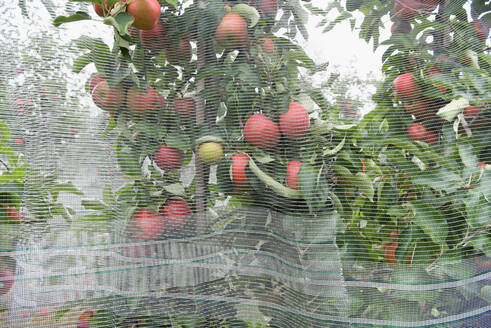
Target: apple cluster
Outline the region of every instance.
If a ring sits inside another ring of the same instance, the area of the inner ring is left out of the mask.
[[[409,34],[412,30],[412,26],[410,22],[414,18],[427,16],[434,13],[441,1],[442,0],[394,0],[392,16],[393,22],[391,29],[392,34],[400,33],[403,34]],[[482,41],[488,39],[490,26],[485,20],[479,19],[470,22],[478,39]]]
[[[118,10],[125,10],[135,18],[128,30],[130,37],[151,53],[157,54],[163,51],[166,59],[171,65],[185,66],[192,60],[192,48],[189,38],[185,37],[178,40],[168,35],[164,24],[159,19],[161,9],[156,0],[133,0],[128,3],[121,1],[112,6],[102,6],[94,3],[94,9],[99,16],[105,17],[116,14]],[[303,140],[310,128],[309,112],[300,104],[290,101],[287,108],[279,109],[282,113],[269,117],[261,112],[252,113],[238,129],[243,129],[243,138],[251,149],[258,148],[265,152],[274,151],[281,138],[288,142],[297,142]],[[143,88],[130,83],[111,85],[105,75],[98,72],[89,79],[88,88],[94,103],[112,116],[124,109],[136,117],[144,117],[168,108],[167,100],[150,85]],[[134,239],[146,240],[159,238],[166,230],[182,227],[191,216],[191,209],[187,201],[180,197],[172,197],[159,209],[149,207],[141,208],[134,214],[131,224]],[[264,54],[271,55],[275,53],[274,41],[270,38],[262,35],[252,42],[248,29],[247,17],[238,10],[228,9],[214,32],[214,40],[218,46],[229,51],[247,51],[252,43],[261,49]],[[221,137],[211,135],[203,137],[195,141],[197,157],[206,165],[218,165],[225,156],[224,141]],[[180,169],[184,162],[184,151],[165,144],[160,145],[152,157],[154,164],[163,171],[167,172]],[[247,153],[234,150],[231,155],[230,174],[231,181],[236,190],[249,185],[245,170],[251,158]],[[181,122],[190,122],[196,116],[196,105],[194,97],[174,97],[172,106]],[[285,189],[299,190],[298,176],[302,162],[297,160],[290,160],[286,166]],[[277,0],[261,0],[256,5],[258,12],[269,19],[274,19],[277,12]]]

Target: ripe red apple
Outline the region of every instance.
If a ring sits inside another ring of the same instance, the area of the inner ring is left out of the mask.
[[[182,198],[178,197],[174,197],[170,199],[160,211],[160,214],[164,217],[166,224],[176,227],[184,225],[191,215],[191,210],[186,200]]]
[[[278,143],[280,135],[279,129],[277,124],[272,121],[264,115],[260,113],[256,113],[251,116],[246,122],[244,129],[244,134],[245,140],[254,145],[260,148],[266,149],[273,148]]]
[[[152,29],[146,30],[139,30],[139,37],[142,44],[146,49],[156,52],[158,52],[164,49],[167,43],[166,34],[165,30],[163,26],[160,22],[157,22]]]
[[[434,11],[438,5],[440,1],[441,0],[419,0],[420,2],[420,10],[425,13],[430,13]]]
[[[88,87],[89,93],[93,94],[92,93],[97,84],[102,81],[106,80],[104,76],[101,74],[96,74],[90,77]]]
[[[165,107],[165,100],[162,95],[161,95],[151,87],[147,87],[146,93],[141,91],[135,86],[134,86],[128,90],[126,104],[129,110],[136,114],[143,114],[155,112],[159,107]]]
[[[177,113],[182,117],[188,117],[194,115],[195,111],[195,102],[193,98],[191,97],[185,97],[181,98],[178,98],[174,100],[174,106]]]
[[[186,39],[182,39],[177,43],[170,43],[166,46],[165,51],[166,57],[169,62],[173,65],[179,65],[183,66],[190,62],[192,58],[192,47],[190,41]]]
[[[134,21],[132,25],[137,28],[141,30],[151,30],[157,23],[161,13],[161,8],[159,2],[156,0],[131,0],[128,5],[126,11],[134,17]]]
[[[418,0],[394,0],[394,7],[393,14],[397,17],[404,20],[409,20],[413,18],[417,15],[418,15],[420,8],[420,1]]]
[[[218,44],[223,47],[233,49],[242,47],[246,45],[248,38],[246,21],[240,15],[236,13],[230,12],[225,15],[220,23],[217,28],[215,34],[215,39]]]
[[[393,89],[394,97],[401,100],[413,99],[418,97],[421,95],[421,91],[414,77],[414,73],[406,73],[397,77],[393,82]]]
[[[183,155],[182,151],[176,148],[170,147],[166,145],[162,145],[156,152],[154,155],[154,160],[157,166],[161,169],[167,171],[174,169],[178,169],[182,167],[183,161]]]
[[[152,239],[159,237],[162,233],[165,227],[165,223],[163,218],[160,214],[153,210],[148,210],[145,208],[139,210],[135,213],[133,217],[132,226],[134,230],[134,238],[147,240]]]
[[[269,38],[259,38],[258,41],[262,50],[266,53],[271,54],[275,53],[274,52],[274,42]]]
[[[301,105],[291,102],[289,105],[289,109],[286,113],[280,114],[279,124],[281,132],[285,137],[289,139],[294,140],[298,139],[302,137],[306,134],[310,127],[310,122],[309,115],[306,109]]]
[[[18,212],[16,208],[13,206],[7,206],[6,208],[7,216],[10,220],[17,221],[22,221],[24,214],[20,212]]]
[[[433,114],[429,109],[429,107],[424,99],[418,99],[414,100],[405,101],[404,106],[407,112],[412,115],[419,119],[426,119],[432,116]]]
[[[427,134],[427,131],[425,127],[420,123],[414,123],[407,129],[409,137],[413,140],[417,140],[422,141],[424,140]]]
[[[249,160],[249,158],[246,154],[242,153],[237,153],[239,154],[234,154],[232,157],[232,177],[233,183],[235,187],[242,187],[246,185],[247,185],[247,180],[246,176],[245,169],[248,164]]]
[[[293,189],[298,189],[298,174],[300,170],[302,163],[303,162],[297,161],[289,161],[288,164],[287,168],[286,183],[287,186]]]
[[[99,107],[104,110],[109,111],[115,111],[123,105],[124,101],[124,93],[120,85],[116,86],[112,89],[109,86],[108,82],[104,79],[97,84],[94,88],[92,92],[92,98],[94,103]]]
[[[104,0],[104,4],[103,6],[99,4],[93,3],[93,6],[94,10],[98,16],[103,17],[107,16],[104,14],[108,14],[111,11],[113,7],[108,5],[107,0]]]
[[[407,34],[411,32],[412,28],[411,24],[407,21],[403,20],[399,20],[399,21],[394,22],[391,27],[391,33],[394,34],[398,33]]]
[[[432,132],[430,132],[428,131],[425,136],[423,141],[431,145],[437,144],[438,142],[438,137]]]
[[[256,0],[256,1],[258,5],[257,9],[264,14],[270,16],[271,18],[275,18],[277,11],[277,1],[275,0]]]
[[[473,106],[469,106],[464,108],[464,115],[469,118],[473,119],[475,117],[480,114],[481,110],[477,107]]]
[[[89,326],[90,319],[96,314],[97,310],[93,309],[88,309],[84,311],[83,311],[78,320],[77,327],[78,328],[88,328]]]
[[[478,19],[473,21],[470,24],[472,25],[477,36],[481,41],[483,41],[487,39],[489,35],[490,26],[489,25],[485,20]]]
[[[9,269],[7,268],[3,268],[5,269],[0,270],[0,278],[6,278],[6,280],[1,281],[0,284],[1,284],[0,291],[0,295],[3,295],[7,293],[11,288],[14,282],[14,276],[13,272]]]

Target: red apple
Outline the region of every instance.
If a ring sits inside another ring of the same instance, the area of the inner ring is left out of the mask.
[[[6,279],[7,280],[0,281],[1,286],[0,289],[0,295],[3,295],[7,293],[11,288],[14,282],[14,276],[13,272],[9,269],[7,268],[3,268],[5,269],[0,270],[0,278]]]
[[[401,100],[413,99],[418,97],[421,95],[421,91],[414,77],[414,73],[406,73],[397,77],[393,82],[393,89],[394,97]]]
[[[472,25],[477,36],[481,41],[483,41],[487,39],[489,35],[490,26],[489,25],[485,20],[478,19],[473,21],[470,24]]]
[[[310,127],[310,122],[309,115],[306,109],[301,105],[291,102],[289,105],[288,111],[280,115],[279,125],[282,134],[288,139],[295,140],[305,136]]]
[[[152,239],[159,237],[162,233],[165,227],[165,223],[163,217],[154,210],[148,210],[145,208],[139,210],[134,214],[132,223],[132,227],[134,230],[134,238],[147,240]]]
[[[166,58],[170,64],[183,66],[190,62],[192,58],[192,47],[190,41],[186,39],[181,39],[177,44],[171,43],[168,44],[165,49]]]
[[[162,145],[157,151],[154,155],[154,160],[157,166],[161,169],[167,171],[174,169],[178,169],[182,167],[183,161],[183,155],[182,151],[176,148],[170,147],[166,145]]]
[[[100,74],[95,74],[94,76],[93,74],[89,80],[88,88],[90,93],[92,94],[93,91],[97,84],[102,81],[106,80],[104,76]]]
[[[134,85],[132,88],[128,90],[126,104],[129,110],[136,114],[143,114],[155,112],[159,107],[165,107],[165,100],[162,95],[161,95],[151,87],[147,87],[146,93],[141,91]]]
[[[412,28],[411,24],[407,21],[403,20],[399,20],[399,21],[394,22],[391,27],[391,33],[394,34],[398,33],[407,34],[411,32]]]
[[[408,20],[413,18],[417,15],[418,15],[420,8],[420,1],[418,0],[394,0],[394,7],[393,14],[397,17],[404,20]]]
[[[193,98],[191,97],[184,97],[182,98],[178,98],[174,100],[174,106],[176,111],[180,116],[181,117],[188,117],[194,115],[195,111],[195,102]]]
[[[244,139],[255,146],[265,149],[273,148],[278,143],[280,135],[278,125],[262,114],[256,113],[251,116],[246,122],[244,129]]]
[[[137,28],[141,30],[151,30],[157,23],[161,13],[161,8],[159,2],[156,0],[131,0],[128,5],[126,10],[130,15],[134,17],[134,21],[132,25]]]
[[[407,129],[409,137],[413,140],[417,140],[422,141],[424,140],[427,134],[427,131],[425,127],[420,123],[414,123]]]
[[[287,186],[293,189],[298,189],[298,174],[300,170],[302,163],[303,162],[297,161],[289,161],[288,164],[287,168],[286,183]]]
[[[78,320],[77,327],[78,328],[87,328],[89,327],[89,323],[93,315],[94,316],[96,314],[97,310],[93,309],[88,309],[84,311],[83,311]]]
[[[274,52],[274,45],[273,41],[269,38],[259,38],[258,41],[262,50],[266,53],[271,54],[275,53]]]
[[[24,216],[24,214],[20,212],[18,212],[16,208],[13,205],[12,207],[8,206],[6,207],[7,217],[10,219],[14,221],[22,221]]]
[[[220,23],[217,28],[215,34],[215,38],[218,44],[223,47],[233,49],[242,47],[246,45],[248,39],[247,26],[246,21],[240,15],[236,13],[230,12],[225,15]]]
[[[99,4],[93,3],[93,6],[94,10],[98,16],[103,17],[104,17],[111,11],[113,7],[108,5],[107,0],[104,0],[104,6],[103,6]]]
[[[242,153],[237,153],[239,154],[234,154],[232,157],[232,177],[233,183],[235,187],[242,187],[246,185],[247,185],[247,180],[246,176],[245,169],[249,162],[249,158],[246,154]]]
[[[167,43],[166,34],[165,30],[163,26],[160,22],[157,22],[152,29],[146,30],[139,30],[139,37],[142,44],[146,49],[156,52],[158,52],[164,49]]]
[[[256,0],[257,5],[258,5],[257,9],[264,14],[270,16],[271,18],[275,18],[277,11],[277,0]]]
[[[479,108],[474,106],[469,106],[465,108],[464,109],[464,115],[469,118],[473,119],[475,117],[481,113],[479,112],[481,112]]]
[[[178,197],[174,197],[170,199],[160,211],[160,214],[164,217],[166,224],[168,224],[175,227],[184,225],[191,215],[191,210],[186,200],[182,198]]]
[[[121,107],[124,102],[124,93],[120,85],[116,86],[112,89],[110,88],[108,83],[106,80],[102,80],[95,86],[92,92],[92,98],[94,103],[99,107],[104,110],[109,111],[115,111]]]
[[[431,145],[437,144],[438,142],[438,137],[432,132],[430,132],[428,131],[425,136],[423,141]]]
[[[438,5],[440,1],[441,0],[419,0],[420,2],[420,10],[425,13],[430,13],[434,11]]]

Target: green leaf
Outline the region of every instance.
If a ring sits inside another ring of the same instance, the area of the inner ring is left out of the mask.
[[[72,69],[72,72],[77,74],[80,73],[83,68],[92,62],[92,56],[89,54],[84,54],[75,59]]]
[[[420,200],[416,200],[408,203],[409,205],[413,207],[415,215],[412,221],[421,228],[432,240],[435,244],[440,245],[446,245],[446,239],[448,232],[448,225],[447,221],[433,206],[433,204],[427,204]]]
[[[484,170],[482,174],[481,178],[478,183],[475,184],[474,189],[482,193],[485,198],[488,202],[491,202],[491,171],[485,170]]]
[[[417,185],[428,186],[436,190],[444,191],[449,192],[453,192],[460,188],[463,182],[460,176],[447,169],[443,167],[434,168],[418,173],[413,179],[413,183]]]
[[[87,210],[105,211],[107,208],[107,206],[105,204],[98,200],[89,200],[85,199],[81,201],[81,205]]]
[[[246,4],[241,3],[232,7],[232,12],[236,13],[243,17],[243,18],[247,20],[248,24],[248,27],[251,28],[255,26],[258,22],[260,17],[259,13],[255,7],[250,6]]]
[[[61,24],[78,21],[85,20],[89,20],[91,19],[90,15],[84,12],[78,11],[76,13],[69,16],[60,16],[56,17],[53,21],[53,25],[56,27],[60,26]]]
[[[471,142],[465,142],[459,141],[457,144],[459,154],[464,165],[472,170],[476,170],[477,168],[477,164],[478,160],[476,155],[474,153],[472,144],[469,143]]]
[[[298,183],[299,189],[303,197],[307,202],[311,202],[314,198],[315,194],[317,177],[317,173],[318,173],[314,167],[308,164],[303,163],[300,168],[298,175]]]
[[[360,8],[363,3],[363,0],[347,0],[346,3],[346,10],[351,12],[356,10]]]
[[[373,202],[374,190],[373,184],[367,174],[361,172],[357,172],[357,173],[353,179],[353,182],[356,187],[358,187],[360,193],[366,197],[372,202]]]
[[[409,224],[407,228],[402,231],[398,237],[398,247],[395,254],[396,258],[398,262],[404,262],[410,252],[410,247],[413,241],[413,225]]]
[[[452,100],[449,104],[448,104],[438,110],[437,115],[444,119],[448,121],[453,121],[456,116],[463,111],[464,108],[469,106],[470,105],[468,100],[464,98],[460,98]]]
[[[333,149],[325,149],[323,152],[323,156],[331,156],[336,154],[337,153],[343,148],[345,143],[346,137],[344,137],[342,141]]]
[[[104,23],[108,25],[114,26],[118,32],[121,36],[129,34],[128,30],[131,25],[134,21],[134,17],[126,12],[120,12],[115,16],[109,16],[104,19]]]
[[[175,184],[171,184],[164,186],[164,189],[168,192],[174,195],[185,196],[186,194],[184,186],[182,183],[173,183]]]
[[[183,151],[188,151],[192,147],[190,138],[186,134],[180,133],[171,133],[166,136],[165,141],[165,142],[167,146],[179,149]]]

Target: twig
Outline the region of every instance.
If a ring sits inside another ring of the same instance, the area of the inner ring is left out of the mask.
[[[4,161],[0,159],[0,163],[5,166],[6,170],[10,173],[11,172],[9,167],[8,166]]]
[[[489,223],[483,227],[479,230],[467,236],[460,242],[451,249],[451,250],[455,250],[459,247],[463,246],[470,240],[475,237],[479,235],[488,229],[491,228],[491,223]],[[444,253],[443,250],[440,254],[425,270],[429,272],[433,268]]]

